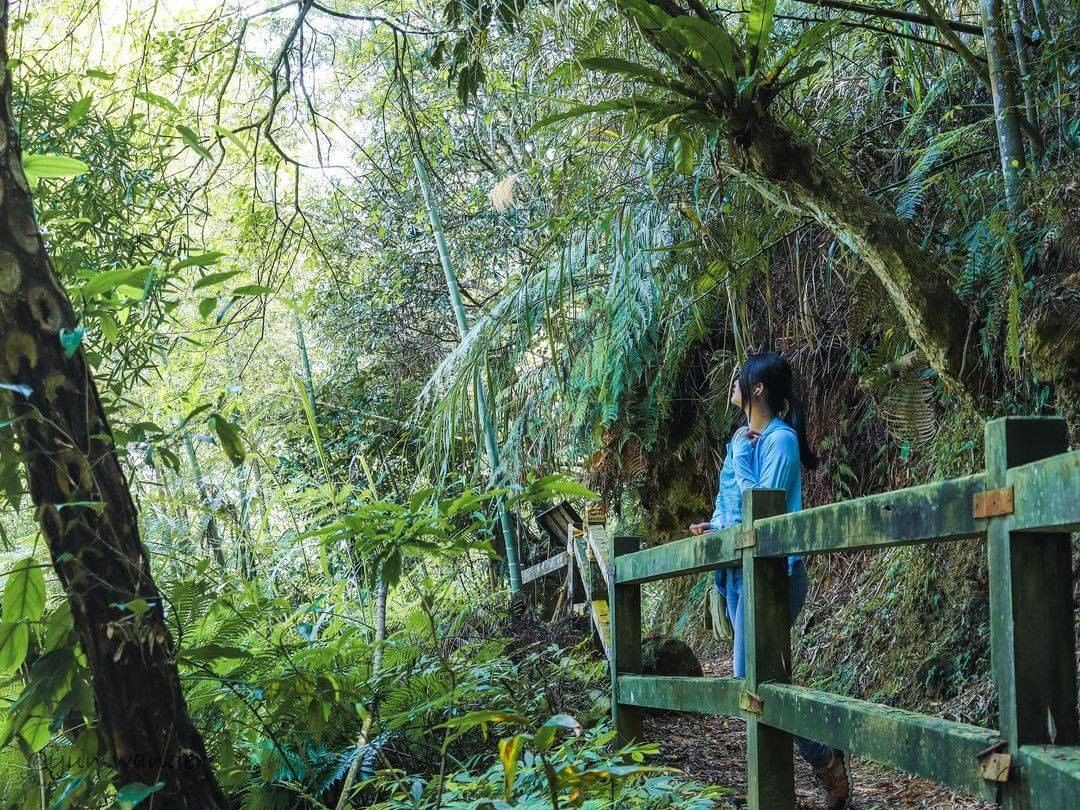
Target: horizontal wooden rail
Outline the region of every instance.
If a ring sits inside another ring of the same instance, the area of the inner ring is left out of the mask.
[[[759,722],[845,750],[854,750],[871,760],[942,783],[990,801],[996,797],[996,785],[981,776],[979,754],[1002,741],[1000,735],[995,731],[796,686],[769,684],[760,686],[762,706]],[[618,701],[624,705],[663,710],[745,717],[750,713],[739,707],[745,683],[737,678],[647,676],[621,675],[618,679]]]
[[[742,535],[741,526],[735,526],[728,529],[672,542],[661,546],[632,553],[619,558],[617,569],[617,584],[630,584],[701,572],[736,563],[741,560],[741,552],[736,548]]]
[[[743,680],[736,678],[621,675],[618,679],[618,701],[623,704],[647,708],[677,711],[734,716],[739,713],[740,694],[743,689]]]
[[[554,572],[566,569],[568,557],[566,552],[561,552],[537,564],[532,566],[521,572],[521,584],[525,584]]]
[[[1080,451],[1072,451],[1011,469],[1007,473],[1006,480],[1013,490],[1013,515],[1011,528],[1016,531],[1034,531],[1060,533],[1080,532]]]
[[[755,522],[753,534],[747,534],[741,525],[695,537],[690,537],[627,555],[619,560],[616,581],[620,584],[640,583],[697,573],[741,562],[741,547],[753,542],[757,557],[783,556],[944,541],[979,536],[986,532],[987,519],[973,517],[972,503],[975,495],[985,490],[985,475],[978,474],[781,515]]]
[[[763,705],[760,722],[847,751],[852,751],[882,764],[925,777],[988,800],[996,799],[996,783],[982,778],[978,755],[1001,741],[1000,733],[974,726],[792,685],[764,684],[760,688]]]
[[[978,474],[814,508],[757,521],[754,526],[756,538],[755,556],[778,556],[852,550],[944,541],[976,536],[986,532],[987,520],[973,517],[973,499],[976,494],[986,489],[985,475]]]
[[[1033,787],[1029,792],[1031,810],[1059,810],[1063,808],[1080,808],[1080,747],[1024,746],[1020,750],[1020,758],[1025,780]]]

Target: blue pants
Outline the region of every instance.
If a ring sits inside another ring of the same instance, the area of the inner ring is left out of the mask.
[[[716,572],[716,585],[724,595],[727,602],[727,614],[734,630],[733,651],[733,675],[739,678],[745,677],[745,641],[743,636],[744,604],[742,598],[742,571],[738,569],[729,569]],[[805,603],[808,586],[808,581],[805,563],[801,558],[794,558],[789,568],[789,597],[790,623],[792,624]],[[794,743],[803,759],[816,769],[827,765],[833,754],[831,747],[805,738],[793,736]]]

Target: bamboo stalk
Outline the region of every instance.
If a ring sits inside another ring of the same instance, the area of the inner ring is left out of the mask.
[[[461,298],[460,289],[446,242],[439,208],[421,159],[417,155],[414,159],[415,169],[422,189],[445,278],[460,337],[464,339],[468,331],[467,317]],[[492,476],[500,476],[501,466],[499,450],[482,376],[477,376],[475,392],[478,417],[482,428],[487,456]],[[516,595],[521,589],[520,567],[512,523],[504,498],[500,497],[498,501],[499,516],[504,540],[511,595]]]

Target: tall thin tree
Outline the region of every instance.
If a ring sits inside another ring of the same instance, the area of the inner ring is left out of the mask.
[[[458,281],[451,259],[445,238],[440,210],[432,189],[425,167],[419,157],[414,156],[414,165],[423,193],[446,281],[460,336],[463,340],[468,331],[467,317],[462,301]],[[499,475],[501,468],[500,454],[483,379],[477,378],[475,395],[478,418],[481,424],[488,462],[493,476]],[[511,516],[503,498],[498,499],[498,508],[501,528],[504,540],[507,567],[511,594],[517,594],[521,588],[520,566]]]
[[[90,669],[100,738],[116,769],[118,785],[163,783],[153,799],[156,808],[225,808],[227,800],[217,782],[202,739],[189,714],[174,661],[175,647],[165,621],[163,601],[152,576],[147,551],[141,542],[136,511],[92,375],[78,343],[77,321],[71,303],[56,277],[37,226],[28,182],[21,168],[21,147],[11,107],[11,74],[7,67],[8,1],[4,0],[0,17],[0,175],[0,380],[16,425],[17,441],[40,527],[71,608],[75,628]]]
[[[1003,27],[1003,6],[1001,0],[980,0],[980,11],[986,49],[1000,157],[1004,182],[1006,202],[1010,213],[1015,216],[1022,210],[1023,202],[1021,194],[1020,179],[1026,166],[1026,162],[1016,95],[1014,71]]]

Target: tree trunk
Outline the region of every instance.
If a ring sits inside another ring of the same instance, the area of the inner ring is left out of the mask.
[[[980,9],[989,71],[1000,157],[1004,182],[1006,203],[1011,214],[1015,217],[1023,210],[1023,203],[1020,185],[1020,176],[1026,164],[1009,50],[1002,27],[1002,0],[980,0]]]
[[[370,682],[376,684],[382,668],[383,649],[386,637],[386,613],[388,594],[388,586],[384,578],[380,576],[376,594],[374,648]],[[375,713],[377,709],[377,703],[374,697],[362,724],[362,728],[355,746],[358,750],[349,768],[335,810],[343,810],[350,805],[352,789],[362,760],[362,750],[368,743]]]
[[[1009,15],[1016,57],[1016,63],[1019,70],[1019,82],[1024,101],[1025,117],[1037,131],[1039,127],[1038,109],[1035,100],[1035,92],[1028,53],[1023,20],[1021,16],[1019,2],[1012,0],[1006,9]],[[1033,151],[1033,160],[1039,157],[1038,153]]]
[[[203,535],[214,557],[220,568],[224,569],[226,565],[223,550],[223,541],[216,522],[213,503],[209,491],[206,486],[193,442],[189,434],[185,434],[184,439],[185,448],[195,481],[200,501],[207,512],[207,521]]]
[[[910,235],[908,227],[892,211],[871,198],[862,188],[816,150],[766,114],[729,141],[734,165],[729,169],[773,202],[813,218],[831,230],[870,266],[902,317],[912,339],[944,381],[954,389],[962,388],[960,377],[969,314],[931,253],[926,253]]]
[[[140,540],[135,506],[116,455],[100,399],[81,350],[68,357],[60,341],[61,330],[73,330],[77,323],[71,304],[56,278],[38,231],[27,181],[21,169],[21,151],[11,109],[11,75],[6,69],[0,83],[0,194],[0,380],[29,394],[1,389],[15,417],[18,445],[42,532],[71,607],[75,626],[90,669],[101,736],[117,770],[116,785],[165,783],[152,799],[156,808],[224,808],[227,804],[209,762],[203,741],[191,721],[173,660],[174,644],[166,625],[162,600],[151,575],[147,553]],[[0,18],[0,64],[7,65],[8,3],[4,1]],[[141,614],[119,607],[142,599],[149,607]]]

